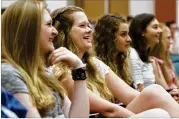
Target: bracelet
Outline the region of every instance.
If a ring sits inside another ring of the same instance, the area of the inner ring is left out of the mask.
[[[74,81],[81,80],[85,80],[87,78],[86,75],[86,67],[82,67],[72,70],[72,77]]]

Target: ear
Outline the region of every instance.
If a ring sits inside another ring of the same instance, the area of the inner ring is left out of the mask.
[[[145,29],[142,33],[142,36],[145,37],[146,31]]]

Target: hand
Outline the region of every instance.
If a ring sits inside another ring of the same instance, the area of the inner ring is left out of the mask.
[[[174,90],[170,91],[171,96],[179,103],[179,89],[172,89]]]
[[[84,65],[79,57],[64,47],[61,47],[55,50],[49,55],[48,60],[48,64],[53,65],[58,63],[61,62],[66,64],[70,67],[75,68],[80,67]]]

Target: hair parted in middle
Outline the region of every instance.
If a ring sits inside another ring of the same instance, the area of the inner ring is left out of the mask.
[[[149,59],[149,53],[150,47],[148,50],[147,45],[147,41],[144,35],[143,36],[143,32],[145,32],[147,27],[150,23],[151,21],[155,19],[155,16],[152,14],[147,13],[143,13],[143,14],[136,15],[132,20],[131,25],[130,23],[129,34],[132,40],[132,45],[135,49],[138,52],[139,56],[143,62],[150,62]]]
[[[132,80],[130,74],[128,64],[128,57],[129,51],[125,52],[119,52],[116,48],[115,46],[116,34],[118,32],[120,24],[123,23],[127,23],[127,21],[122,17],[118,15],[110,14],[106,15],[104,15],[100,18],[99,19],[95,27],[95,31],[93,37],[94,38],[95,50],[98,57],[106,64],[121,78],[128,84],[130,85],[132,84]]]

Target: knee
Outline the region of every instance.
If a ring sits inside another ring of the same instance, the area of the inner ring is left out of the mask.
[[[154,85],[151,85],[145,88],[141,93],[141,95],[144,99],[153,103],[158,103],[162,101],[165,101],[165,97],[168,96],[169,96],[169,95],[162,86],[156,84],[152,84]]]
[[[157,96],[162,96],[162,94],[166,93],[164,89],[159,85],[155,84],[154,84],[152,85],[151,85],[143,89],[143,92],[142,90],[141,95],[145,96],[147,99],[154,98],[159,97]]]
[[[166,118],[170,118],[170,116],[168,112],[162,109],[158,108],[154,109],[152,109],[152,113],[151,114],[156,116],[154,117],[159,117],[162,118],[160,117]]]
[[[159,108],[154,108],[156,109],[151,109],[140,113],[131,117],[132,118],[162,118],[160,117],[165,118],[169,118],[170,116],[167,111],[164,110]]]

